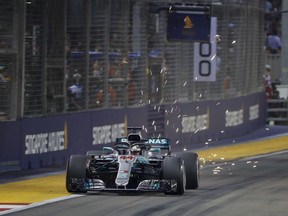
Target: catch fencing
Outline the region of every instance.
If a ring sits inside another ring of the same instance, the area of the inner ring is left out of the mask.
[[[211,56],[211,61],[216,61],[215,79],[206,81],[199,81],[195,75],[195,42],[167,41],[167,21],[169,4],[175,5],[176,1],[152,0],[33,0],[20,1],[0,0],[1,19],[0,48],[0,120],[15,120],[27,117],[46,116],[111,108],[142,107],[148,105],[155,105],[233,98],[247,95],[262,91],[262,75],[265,62],[263,49],[264,39],[264,23],[263,0],[252,1],[244,0],[201,1],[202,4],[211,6],[211,16],[217,19],[213,25],[217,25],[217,29],[213,39],[216,55]],[[182,0],[176,2],[192,6],[198,2],[193,0]]]

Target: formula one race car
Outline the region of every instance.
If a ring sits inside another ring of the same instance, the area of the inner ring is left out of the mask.
[[[85,193],[88,191],[114,191],[118,192],[139,191],[154,191],[163,192],[166,194],[175,194],[182,195],[186,189],[197,189],[199,182],[199,163],[197,153],[191,152],[180,152],[172,155],[171,151],[170,140],[166,138],[155,138],[143,139],[138,130],[143,129],[134,127],[129,129],[134,130],[127,137],[117,138],[114,147],[104,147],[102,151],[88,151],[86,155],[72,155],[68,161],[67,165],[66,182],[66,188],[69,193]]]

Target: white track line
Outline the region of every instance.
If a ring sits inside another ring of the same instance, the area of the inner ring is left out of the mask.
[[[275,152],[264,154],[253,156],[241,159],[240,161],[252,160],[264,157],[267,157],[281,154],[288,153],[288,150],[284,150],[284,151]]]
[[[11,206],[12,208],[12,209],[1,212],[0,211],[0,215],[4,215],[10,213],[12,213],[20,211],[27,209],[36,207],[52,203],[69,199],[84,196],[82,195],[74,194],[76,195],[71,195],[57,198],[48,200],[42,202],[38,202],[27,205],[17,205],[19,206],[15,208],[15,205],[5,205],[7,206]],[[1,205],[0,207],[1,209]]]

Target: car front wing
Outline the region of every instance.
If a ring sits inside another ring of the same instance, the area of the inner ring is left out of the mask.
[[[177,191],[177,181],[172,179],[173,180],[160,180],[156,179],[144,180],[140,182],[136,188],[128,188],[125,186],[118,186],[114,188],[110,188],[106,187],[105,182],[104,182],[100,179],[73,179],[74,186],[77,186],[77,188],[83,188],[83,191],[107,191],[123,192],[127,191],[142,192],[161,192],[172,193]]]

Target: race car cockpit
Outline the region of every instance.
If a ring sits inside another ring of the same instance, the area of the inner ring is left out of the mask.
[[[119,154],[120,155],[125,155],[129,154],[130,148],[130,144],[127,142],[118,142],[120,143],[116,143],[114,146],[114,150],[116,150]]]

